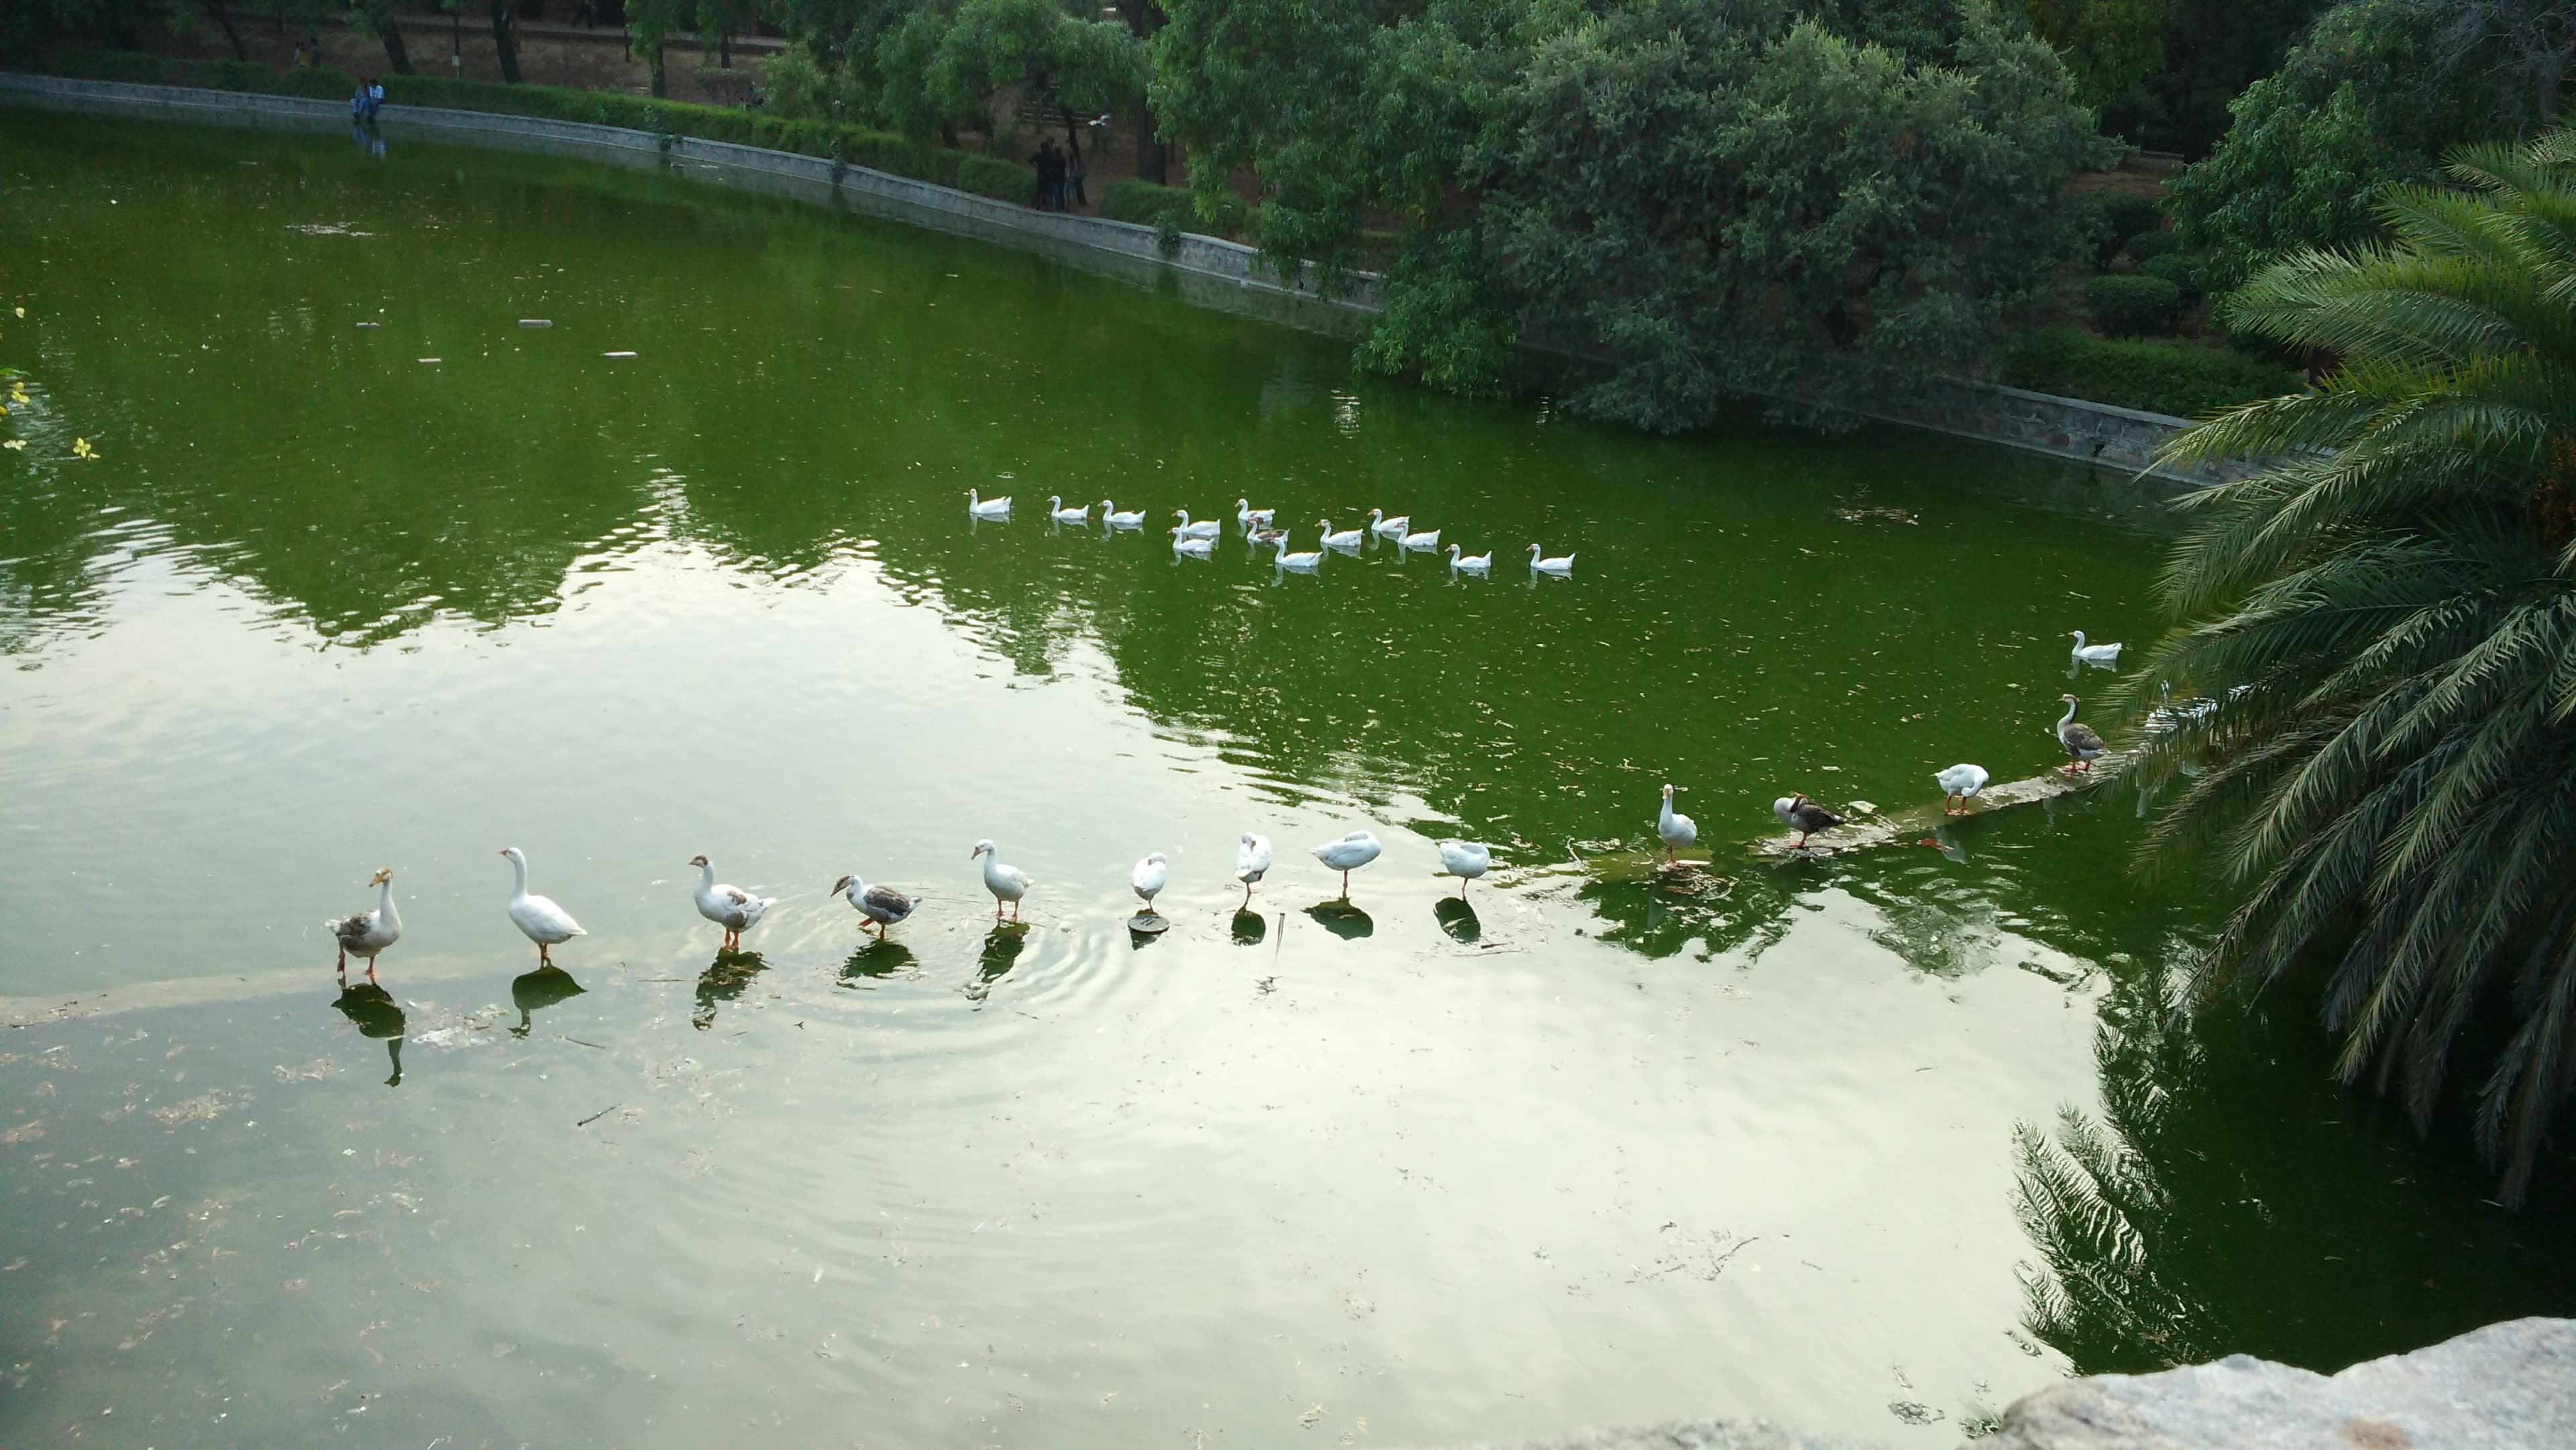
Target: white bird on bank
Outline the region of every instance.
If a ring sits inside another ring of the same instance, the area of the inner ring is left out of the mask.
[[[1350,832],[1343,839],[1310,848],[1312,854],[1329,867],[1341,871],[1343,880],[1343,897],[1347,899],[1349,892],[1349,872],[1363,867],[1377,859],[1383,848],[1373,834],[1365,830]]]
[[[1465,900],[1467,893],[1467,882],[1485,875],[1491,865],[1490,848],[1484,843],[1444,840],[1438,843],[1438,850],[1444,869],[1462,880],[1460,899]]]
[[[1959,763],[1936,773],[1935,780],[1945,791],[1944,814],[1968,814],[1968,799],[1980,793],[1990,780],[1989,772],[1983,767],[1968,763]],[[1950,804],[1954,798],[1958,803],[1954,810]]]
[[[1263,879],[1272,862],[1272,848],[1268,837],[1247,831],[1240,838],[1235,875],[1245,888],[1244,905],[1248,907],[1252,887]]]
[[[1089,505],[1085,504],[1070,508],[1063,507],[1061,496],[1050,496],[1049,518],[1058,523],[1087,525],[1089,521]]]
[[[1364,540],[1363,530],[1355,529],[1338,532],[1332,530],[1328,519],[1321,519],[1318,524],[1323,548],[1356,551]]]
[[[1696,840],[1696,825],[1688,816],[1677,813],[1673,808],[1672,799],[1677,787],[1667,783],[1663,788],[1661,805],[1657,823],[1657,834],[1667,847],[1667,861],[1672,863],[1678,850],[1693,845]]]
[[[397,941],[402,933],[400,919],[390,896],[391,868],[384,868],[373,874],[368,884],[379,889],[379,901],[374,910],[326,922],[337,940],[340,954],[337,969],[341,981],[345,986],[345,964],[348,956],[355,955],[365,960],[367,981],[375,981],[375,959]]]
[[[1164,853],[1153,852],[1137,861],[1131,871],[1131,887],[1144,904],[1144,911],[1152,913],[1155,898],[1166,886],[1168,879],[1168,867]]]
[[[1019,903],[1033,883],[1024,872],[1000,863],[993,842],[988,839],[977,842],[969,858],[983,857],[982,877],[987,889],[996,897],[996,921],[1002,918],[1001,906],[1006,901],[1011,904],[1013,921],[1019,918]]]
[[[1143,510],[1124,512],[1115,511],[1111,500],[1104,499],[1101,504],[1103,524],[1115,529],[1140,529],[1145,518]]]
[[[1212,558],[1215,546],[1214,539],[1189,537],[1183,534],[1179,528],[1171,530],[1173,537],[1173,549],[1176,554],[1202,559]]]
[[[2084,631],[2079,629],[2071,632],[2075,643],[2071,653],[2072,660],[2078,663],[2105,667],[2116,666],[2118,657],[2124,646],[2120,643],[2087,645]]]
[[[1175,516],[1181,520],[1178,530],[1180,535],[1188,538],[1214,540],[1221,532],[1221,523],[1216,520],[1191,521],[1187,509],[1176,509]]]
[[[514,869],[515,885],[507,904],[507,912],[512,922],[539,948],[541,965],[551,966],[549,947],[587,933],[569,914],[550,898],[527,892],[528,863],[523,851],[514,846],[502,849],[501,854],[510,860]]]
[[[919,898],[908,896],[883,885],[870,885],[854,873],[840,877],[831,888],[831,894],[845,898],[862,916],[862,931],[871,922],[877,925],[879,939],[884,941],[886,928],[907,918],[919,906]]]
[[[1369,530],[1381,536],[1402,539],[1411,525],[1409,516],[1383,517],[1381,509],[1371,508]]]
[[[775,903],[774,899],[756,897],[733,886],[716,883],[710,859],[701,853],[687,864],[701,868],[702,875],[694,894],[695,903],[702,916],[724,928],[723,951],[739,951],[741,933],[756,925]]]
[[[1542,548],[1534,542],[1530,547],[1530,568],[1535,573],[1543,573],[1561,577],[1571,576],[1574,554],[1555,557],[1542,557]]]
[[[1418,533],[1407,533],[1401,536],[1401,546],[1404,550],[1426,552],[1435,551],[1438,547],[1441,530],[1434,530]]]
[[[1460,572],[1484,576],[1489,571],[1492,557],[1490,552],[1481,556],[1463,556],[1459,545],[1452,543],[1448,548],[1449,566],[1453,572]]]
[[[1247,499],[1239,498],[1237,502],[1237,521],[1245,530],[1274,524],[1276,510],[1271,508],[1252,508]]]
[[[969,488],[969,512],[972,517],[986,519],[1005,519],[1009,516],[1012,500],[1007,496],[990,500],[981,500],[976,490]]]

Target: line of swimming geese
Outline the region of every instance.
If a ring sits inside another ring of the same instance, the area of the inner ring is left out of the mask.
[[[1319,547],[1309,552],[1289,549],[1289,531],[1276,526],[1276,508],[1254,508],[1246,498],[1236,500],[1236,521],[1250,544],[1274,549],[1274,569],[1283,572],[1316,572],[1327,552],[1356,553],[1370,534],[1390,540],[1407,552],[1438,552],[1441,530],[1414,531],[1410,516],[1386,517],[1381,509],[1371,508],[1367,526],[1336,532],[1328,519],[1318,519]],[[1220,519],[1191,520],[1187,509],[1174,510],[1179,523],[1170,530],[1176,555],[1210,558],[1223,527]],[[1143,510],[1120,511],[1106,498],[1097,506],[1100,525],[1112,531],[1141,530],[1146,516]],[[971,518],[988,521],[1008,520],[1012,510],[1012,497],[985,499],[970,488],[967,507]],[[1570,578],[1575,555],[1545,556],[1540,544],[1529,545],[1531,573]],[[1048,519],[1057,524],[1088,526],[1093,522],[1093,505],[1065,506],[1060,495],[1048,501]],[[1490,573],[1492,553],[1468,557],[1454,541],[1446,547],[1451,572],[1482,576]]]

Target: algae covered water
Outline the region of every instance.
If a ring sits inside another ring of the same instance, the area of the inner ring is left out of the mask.
[[[1354,375],[1342,348],[1031,256],[650,177],[522,157],[0,114],[0,359],[31,374],[0,489],[0,1309],[0,1442],[693,1445],[749,1429],[783,1445],[1434,1444],[1680,1415],[1744,1414],[1934,1446],[2056,1375],[2247,1351],[2325,1368],[2576,1300],[2566,1222],[2495,1210],[2476,1166],[2327,1083],[2317,1039],[2295,1008],[2179,1016],[2179,963],[2219,915],[2215,883],[2131,879],[2139,803],[2113,788],[1942,829],[1925,844],[1783,867],[1747,855],[1778,794],[1913,806],[1954,760],[2017,779],[2050,767],[2069,631],[2143,642],[2157,539],[2107,512],[2117,485],[1922,436],[1741,431],[1666,442],[1595,430],[1538,407],[1471,407]],[[1279,509],[1298,549],[1381,508],[1495,560],[1484,580],[1381,543],[1283,578],[1229,529],[1207,561],[1173,554],[1170,511],[1228,520],[1238,497]],[[365,907],[387,866],[406,927],[373,988],[335,984],[326,918]],[[586,930],[545,974],[504,914],[510,844]],[[733,956],[690,903],[695,854],[780,905]],[[1663,783],[1697,821],[1708,870],[1672,890],[1646,864]],[[880,946],[827,888],[853,871],[925,898]],[[998,926],[968,850],[983,838],[1034,879],[1021,927]],[[1172,864],[1160,936],[1130,933],[1129,863],[1159,849]],[[1359,828],[1387,844],[1349,896],[1306,848]],[[1433,843],[1485,839],[1504,864],[1459,901]],[[1139,532],[1049,523],[1048,496],[1146,511]],[[1247,910],[1231,873],[1243,831],[1278,846]],[[1531,579],[1528,544],[1577,555],[1572,579]],[[970,520],[967,490],[1016,497],[1008,523]]]

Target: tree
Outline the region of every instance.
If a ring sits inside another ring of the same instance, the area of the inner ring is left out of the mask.
[[[2136,97],[2147,80],[2165,68],[2163,32],[2169,18],[2165,0],[2027,0],[2027,13],[2033,29],[2061,54],[2081,103],[2100,109]]]
[[[990,107],[996,95],[1009,88],[1029,100],[1052,99],[1065,112],[1069,139],[1073,139],[1072,111],[1096,114],[1142,91],[1148,72],[1144,52],[1123,22],[1078,19],[1058,0],[962,0],[951,13],[923,8],[883,34],[876,53],[884,85],[882,105],[890,121],[916,137],[936,129],[953,142],[955,128],[968,125],[990,136],[997,131]]]
[[[521,79],[517,55],[515,14],[509,0],[489,0],[489,18],[497,56],[504,83],[517,84]]]
[[[349,20],[352,28],[379,38],[385,50],[390,67],[398,75],[415,75],[393,0],[349,0]]]
[[[2576,170],[2576,134],[2556,130],[2518,151],[2497,144],[2461,152],[2449,175],[2466,192],[2399,186],[2380,205],[2391,244],[2295,253],[2256,276],[2228,305],[2229,324],[2286,345],[2330,349],[2343,362],[2314,392],[2242,407],[2180,434],[2164,451],[2173,461],[2259,460],[2261,473],[2191,496],[2198,524],[2175,551],[2160,590],[2181,625],[2136,678],[2187,687],[2216,704],[2148,743],[2140,766],[2150,787],[2207,760],[2149,836],[2150,864],[2214,855],[2227,877],[2250,888],[2202,962],[2202,981],[2264,987],[2320,970],[2323,1023],[2340,1039],[2340,1078],[2399,1094],[2420,1131],[2429,1127],[2455,1064],[2473,1066],[2475,1141],[2502,1168],[2505,1199],[2520,1202],[2556,1110],[2576,1085],[2576,624]]]
[[[658,98],[668,94],[665,46],[669,37],[695,17],[695,0],[626,0],[625,9],[634,37],[634,43],[646,57],[651,94]]]

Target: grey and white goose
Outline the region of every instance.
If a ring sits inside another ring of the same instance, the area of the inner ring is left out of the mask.
[[[344,985],[347,957],[354,955],[365,959],[367,981],[375,981],[375,958],[400,938],[401,922],[390,895],[391,868],[384,868],[375,873],[368,884],[379,888],[379,902],[374,910],[327,922],[338,943],[340,953],[337,970]]]
[[[1801,834],[1793,849],[1804,849],[1810,836],[1844,824],[1844,819],[1801,794],[1794,794],[1790,797],[1778,798],[1774,804],[1775,815],[1787,827],[1798,830]]]
[[[2067,771],[2090,771],[2092,762],[2106,753],[2106,745],[2091,727],[2077,722],[2075,718],[2080,702],[2073,694],[2062,694],[2059,700],[2067,706],[2066,713],[2056,725],[2056,732],[2070,758]]]
[[[919,905],[919,898],[906,895],[884,885],[870,885],[854,874],[841,876],[831,888],[831,894],[844,897],[863,918],[863,932],[868,922],[877,925],[879,939],[884,940],[886,928],[904,921]]]

